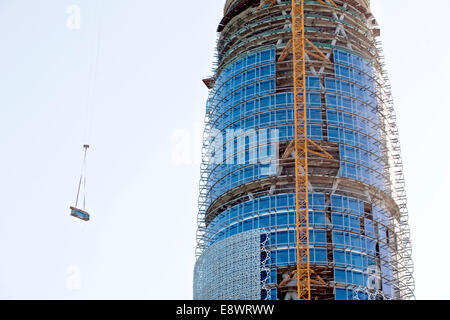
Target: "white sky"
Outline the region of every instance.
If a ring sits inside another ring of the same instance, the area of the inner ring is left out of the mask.
[[[89,87],[89,68],[94,56],[97,30],[93,17],[98,0],[0,0],[0,145],[2,149],[0,160],[0,299],[191,299],[194,257],[200,150],[198,128],[203,119],[207,91],[200,79],[210,74],[216,36],[215,31],[221,16],[224,0],[172,1],[169,7],[165,1],[130,0],[107,0],[104,5],[94,109],[88,175],[88,206],[93,219],[88,225],[69,217],[69,206],[73,205],[81,163],[87,100]],[[450,299],[450,279],[444,275],[450,262],[448,232],[450,220],[445,202],[450,171],[447,164],[450,154],[446,121],[450,113],[445,84],[450,70],[446,14],[450,9],[449,0],[435,0],[433,6],[424,6],[420,0],[375,0],[373,6],[382,28],[384,47],[396,102],[405,165],[416,269],[417,295],[419,299]],[[81,29],[71,31],[66,26],[68,5],[79,5],[81,9]],[[181,165],[173,161],[174,145],[181,142],[191,151],[186,160],[189,164]],[[183,131],[192,137],[185,141],[176,138]]]

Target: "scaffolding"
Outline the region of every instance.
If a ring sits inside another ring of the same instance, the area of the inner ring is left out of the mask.
[[[391,223],[395,228],[395,232],[397,235],[397,260],[399,265],[398,274],[398,280],[400,283],[401,297],[404,299],[414,299],[415,284],[413,275],[414,271],[414,267],[412,259],[412,246],[410,238],[409,215],[407,204],[407,195],[405,185],[405,179],[403,171],[403,165],[397,120],[391,89],[391,86],[385,65],[381,40],[375,42],[377,62],[375,69],[377,77],[376,82],[378,85],[380,113],[383,120],[386,140],[385,151],[387,158],[385,171],[388,171],[390,184],[389,189],[391,196],[396,203],[399,209],[399,216],[391,218]]]
[[[333,299],[345,290],[348,299],[356,299],[361,296],[365,299],[414,299],[413,267],[405,187],[398,132],[390,87],[382,56],[381,44],[377,39],[379,29],[366,1],[358,0],[305,2],[305,33],[310,42],[309,47],[318,49],[305,53],[304,79],[315,77],[320,85],[316,88],[307,83],[303,97],[314,93],[321,97],[320,105],[324,137],[330,136],[329,128],[343,126],[343,132],[347,130],[343,123],[330,121],[331,108],[328,95],[333,94],[344,97],[346,93],[337,89],[331,90],[327,82],[346,83],[366,98],[353,97],[356,107],[339,111],[340,105],[336,106],[338,117],[346,117],[354,122],[354,132],[368,137],[369,143],[362,149],[370,159],[360,167],[370,173],[367,181],[357,176],[353,177],[345,172],[346,165],[355,166],[346,150],[353,148],[352,142],[342,138],[335,140],[315,138],[313,142],[320,148],[314,150],[331,157],[325,157],[312,153],[305,158],[309,161],[307,187],[311,197],[303,196],[306,201],[317,195],[324,198],[323,204],[304,210],[303,218],[314,217],[308,228],[303,223],[278,223],[268,228],[259,229],[270,235],[260,248],[265,252],[265,267],[258,270],[265,275],[274,271],[288,280],[279,283],[268,277],[259,284],[263,297],[268,299],[275,289],[279,298],[302,297],[297,294],[299,278],[295,278],[297,263],[303,260],[302,255],[282,266],[276,261],[278,250],[291,248],[295,243],[289,242],[287,247],[276,240],[280,233],[297,231],[300,224],[308,234],[317,230],[326,234],[326,242],[311,241],[311,250],[325,250],[327,258],[325,264],[318,264],[316,257],[310,266],[311,299]],[[202,153],[197,240],[198,244],[196,253],[199,265],[206,261],[211,249],[235,236],[230,229],[239,222],[259,221],[279,215],[299,213],[296,203],[280,206],[272,201],[268,212],[256,210],[257,204],[275,197],[287,195],[299,197],[295,178],[301,176],[296,169],[295,136],[291,134],[277,141],[279,149],[276,174],[269,176],[259,176],[255,173],[250,180],[242,178],[242,172],[252,165],[229,165],[218,163],[215,158],[219,149],[226,148],[227,140],[222,140],[221,133],[236,125],[236,121],[251,116],[246,110],[234,117],[235,109],[256,97],[248,97],[229,104],[227,100],[239,86],[234,86],[237,76],[223,77],[229,66],[245,61],[253,55],[270,50],[275,53],[272,59],[247,67],[249,72],[255,68],[273,68],[269,75],[242,84],[243,87],[268,80],[275,82],[274,90],[260,95],[277,98],[285,95],[287,101],[282,108],[293,109],[299,104],[294,102],[294,81],[293,62],[299,60],[292,56],[292,21],[291,6],[285,1],[235,1],[228,1],[220,30],[215,75],[205,82],[211,90],[207,105]],[[353,279],[361,273],[368,279],[371,271],[362,271],[348,262],[365,251],[351,242],[358,237],[363,241],[374,238],[377,244],[376,262],[369,259],[368,266],[377,270],[377,291],[348,280],[339,285],[337,270],[345,269],[352,274]],[[360,222],[360,230],[337,226],[334,218],[340,215]],[[362,68],[344,61],[338,57],[343,54],[363,62]],[[342,68],[366,80],[357,80],[345,76],[340,72]],[[340,197],[348,202],[348,206],[337,207],[332,201]],[[240,171],[240,179],[235,184],[223,182]],[[339,265],[336,255],[342,251],[347,265]],[[345,240],[344,247],[336,242],[335,236],[342,233]],[[317,223],[315,216],[324,211],[325,223]],[[350,207],[350,201],[360,203],[359,213]],[[240,209],[246,206],[254,206],[250,216]],[[298,122],[288,116],[288,125],[295,127]],[[297,239],[297,248],[302,247],[306,241]],[[231,81],[234,87],[229,92],[226,86]],[[273,110],[280,110],[278,103]],[[278,121],[271,126],[280,126]],[[232,215],[232,219],[221,219]],[[269,139],[266,144],[275,143]],[[239,211],[232,213],[239,206]]]

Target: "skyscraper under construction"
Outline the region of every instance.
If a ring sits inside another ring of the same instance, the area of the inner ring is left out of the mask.
[[[380,43],[380,29],[370,9],[369,0],[226,0],[223,18],[218,27],[217,64],[212,77],[203,81],[210,90],[206,113],[199,202],[197,260],[194,272],[194,299],[281,300],[371,300],[414,299],[413,269],[402,161],[394,108]]]

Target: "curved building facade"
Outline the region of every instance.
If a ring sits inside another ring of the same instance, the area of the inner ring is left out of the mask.
[[[260,0],[228,0],[225,5],[224,16],[219,25],[218,58],[214,76],[203,81],[212,90],[207,104],[199,200],[197,261],[194,273],[194,299],[265,299],[279,300],[296,299],[296,252],[295,161],[291,146],[294,139],[294,120],[292,54],[280,62],[280,57],[291,36],[291,1],[279,1],[273,5],[260,7]],[[384,70],[382,52],[377,37],[380,31],[370,9],[369,0],[335,0],[337,8],[328,3],[324,5],[317,1],[305,1],[306,36],[330,59],[329,63],[311,56],[307,58],[307,103],[308,137],[331,155],[332,160],[309,154],[309,202],[311,277],[311,298],[325,300],[414,299],[414,284],[405,190],[398,134],[389,83]]]

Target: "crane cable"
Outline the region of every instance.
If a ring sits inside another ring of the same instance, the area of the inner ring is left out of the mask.
[[[77,209],[80,196],[82,185],[83,187],[83,210],[87,209],[86,208],[86,182],[87,158],[87,152],[89,148],[89,145],[84,145],[85,152],[84,150],[83,164],[82,171],[79,182],[75,206]]]
[[[94,40],[95,42],[93,48],[93,56],[92,60],[90,64],[89,72],[88,87],[88,93],[86,107],[85,137],[85,141],[86,141],[88,145],[91,137],[92,131],[93,122],[92,117],[93,111],[95,104],[95,90],[97,81],[98,67],[98,62],[100,53],[101,33],[102,35],[101,24],[102,12],[103,4],[103,0],[98,0],[93,24],[97,30],[96,38]]]
[[[95,105],[95,91],[98,69],[98,63],[100,51],[101,35],[101,16],[103,0],[98,0],[95,14],[93,24],[97,29],[97,34],[95,40],[93,58],[90,64],[89,71],[88,88],[88,92],[86,104],[86,115],[84,133],[84,138],[87,143],[83,146],[84,150],[83,162],[77,193],[75,204],[75,208],[78,208],[78,204],[80,200],[80,195],[82,195],[83,207],[84,212],[86,209],[86,182],[87,160],[87,153],[90,146],[89,142],[91,137],[92,125],[92,112]]]

